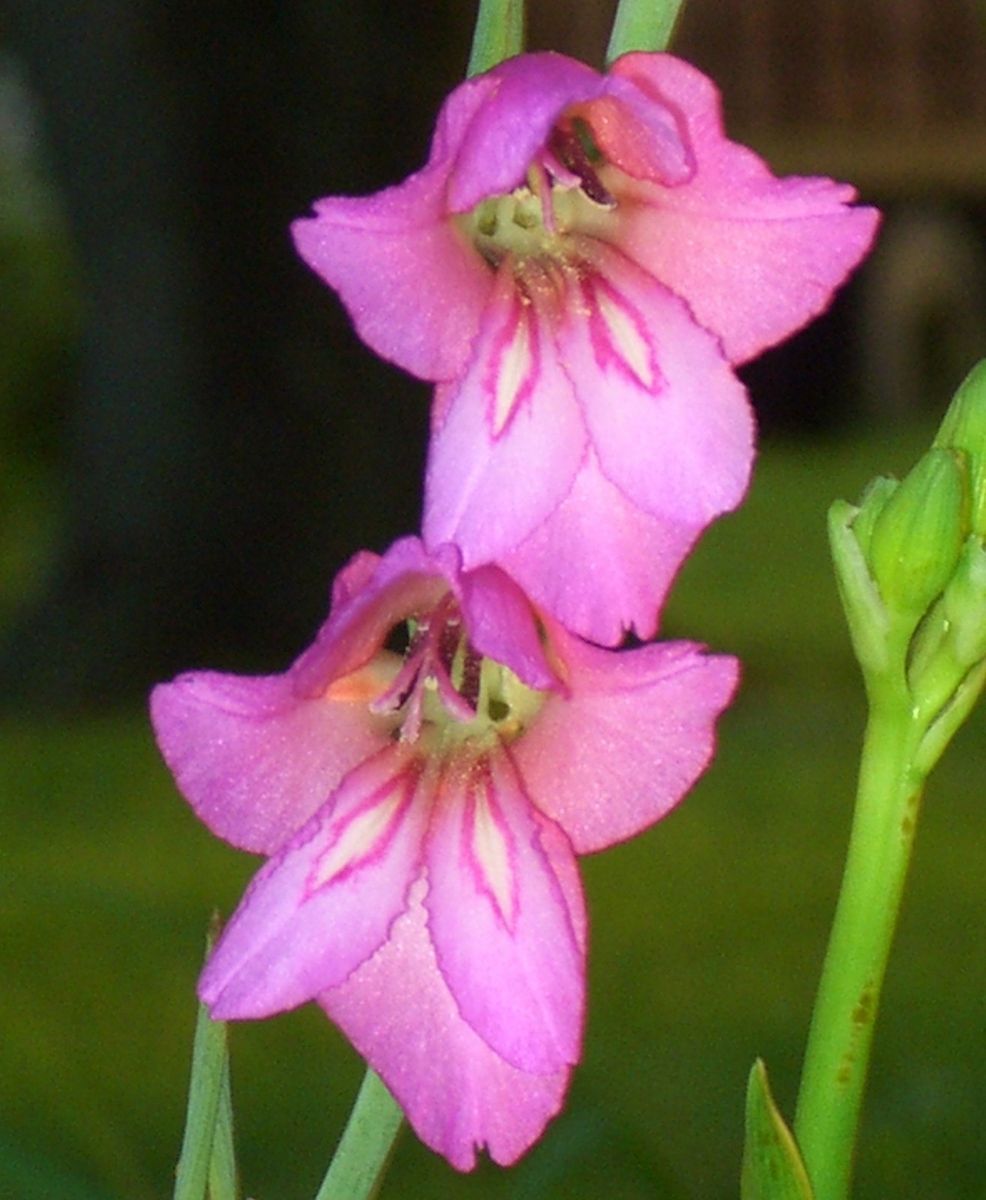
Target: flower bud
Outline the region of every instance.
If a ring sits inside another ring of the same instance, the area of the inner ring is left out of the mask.
[[[877,519],[891,496],[899,486],[899,481],[891,477],[878,476],[868,484],[861,497],[856,515],[851,522],[851,527],[861,551],[865,557],[869,550],[873,529]]]
[[[981,537],[986,537],[986,360],[982,360],[969,374],[958,389],[944,418],[935,441],[935,447],[963,451],[967,460],[967,483],[969,491],[969,518],[972,530]]]
[[[986,657],[986,550],[978,537],[972,536],[967,540],[954,573],[945,591],[943,599],[945,614],[950,624],[955,658],[965,667],[971,667]]]
[[[959,558],[963,536],[964,483],[958,456],[951,450],[933,448],[925,454],[885,502],[874,523],[867,555],[871,571],[888,609],[916,619],[922,615],[947,584]]]

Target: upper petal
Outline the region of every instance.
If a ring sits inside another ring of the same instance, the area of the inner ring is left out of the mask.
[[[548,843],[542,833],[547,824],[529,803],[521,779],[505,751],[497,750],[482,758],[450,762],[443,774],[426,848],[429,888],[425,903],[439,968],[464,1018],[492,1049],[519,1069],[549,1074],[573,1063],[579,1058],[584,998],[584,965],[582,948],[565,895],[552,854],[574,859],[563,838]]]
[[[549,697],[529,730],[510,748],[533,803],[566,831],[577,853],[589,853],[630,837],[662,817],[682,799],[711,761],[715,745],[715,722],[732,697],[738,678],[738,664],[732,657],[703,655],[701,648],[689,643],[661,643],[626,651],[605,651],[556,630],[554,636],[569,674],[570,698]]]
[[[296,693],[304,696],[322,694],[330,683],[364,666],[380,649],[392,629],[407,619],[428,612],[451,587],[459,568],[459,554],[453,546],[442,547],[431,555],[416,537],[405,537],[393,543],[381,558],[360,551],[338,575],[333,588],[333,606],[313,645],[300,656],[291,670]]]
[[[604,77],[579,61],[553,52],[520,55],[504,62],[482,77],[489,85],[482,105],[478,107],[463,137],[449,186],[448,198],[451,211],[466,212],[487,196],[508,193],[524,182],[526,172],[539,155],[559,117],[569,106],[592,99],[605,89]]]
[[[430,805],[419,793],[420,763],[406,747],[394,744],[350,772],[320,812],[256,875],[202,973],[199,991],[216,1019],[261,1017],[292,1008],[345,979],[385,941],[393,922],[406,906],[408,890],[421,865],[422,840]]]
[[[425,885],[423,880],[412,890],[409,910],[394,924],[388,942],[348,980],[317,998],[330,1017],[336,1021],[393,1092],[420,1139],[462,1171],[474,1168],[477,1149],[486,1147],[495,1161],[506,1166],[518,1159],[540,1135],[548,1121],[560,1110],[571,1072],[565,1068],[549,1074],[526,1073],[506,1062],[465,1022],[437,966],[422,901]]]
[[[182,792],[201,819],[215,834],[246,850],[271,854],[296,832],[324,802],[347,770],[388,742],[388,722],[369,713],[364,705],[330,701],[322,696],[301,699],[295,694],[291,673],[267,677],[243,677],[212,672],[190,672],[152,690],[151,719],[160,749]]]
[[[490,81],[482,77],[465,82],[449,96],[440,114],[428,164],[404,182],[367,197],[328,197],[315,203],[315,215],[293,222],[292,232],[299,254],[340,296],[364,341],[376,352],[422,378],[432,380],[450,379],[462,368],[494,279],[487,265],[450,218],[448,193],[450,173],[473,118],[494,87]]]
[[[602,645],[617,645],[631,629],[646,641],[656,633],[660,608],[677,572],[702,530],[664,516],[655,517],[637,506],[601,473],[595,453],[590,452],[567,497],[536,531],[500,561],[537,604],[573,632]]]
[[[826,307],[833,293],[869,250],[880,218],[875,209],[849,206],[856,195],[851,187],[822,178],[776,178],[758,155],[724,137],[718,92],[701,71],[668,54],[629,54],[617,61],[611,72],[630,81],[656,102],[674,108],[696,164],[692,177],[672,187],[603,172],[602,178],[620,200],[614,240],[627,254],[688,302],[697,319],[720,338],[731,362],[742,362],[794,332]]]
[[[429,547],[452,541],[462,549],[465,568],[498,558],[540,524],[568,492],[586,447],[586,430],[568,378],[559,368],[549,308],[557,301],[548,279],[533,275],[521,293],[508,259],[500,268],[496,296],[487,311],[469,368],[450,396],[436,397],[442,414],[432,433],[425,486],[424,538]]]

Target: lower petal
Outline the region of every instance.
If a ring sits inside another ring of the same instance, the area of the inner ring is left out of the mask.
[[[572,915],[544,836],[545,821],[528,801],[521,778],[505,750],[497,748],[482,758],[448,764],[439,786],[426,848],[429,888],[425,903],[439,968],[465,1019],[492,1049],[521,1070],[543,1073],[558,1070],[577,1061],[580,1051],[584,997],[584,958]],[[550,847],[556,856],[560,851],[557,840]],[[566,845],[563,856],[573,859]]]
[[[500,561],[534,601],[570,630],[600,645],[616,645],[633,628],[643,640],[656,634],[660,607],[682,563],[700,534],[702,528],[651,515],[638,507],[602,474],[594,454],[589,455],[568,496],[534,533]]]
[[[405,906],[410,885],[420,868],[422,840],[428,817],[428,802],[419,792],[420,767],[416,758],[404,747],[394,745],[349,773],[324,807],[255,877],[202,974],[199,991],[216,1019],[262,1017],[297,1006],[346,978],[386,940],[390,927]]]
[[[584,280],[585,314],[570,315],[558,328],[558,343],[584,413],[602,471],[635,505],[652,514],[700,529],[741,502],[752,467],[754,425],[745,390],[728,365],[714,336],[697,324],[683,302],[620,254],[597,245],[591,252],[597,273]]]
[[[412,889],[409,907],[392,928],[388,942],[347,981],[317,997],[320,1004],[384,1080],[422,1141],[462,1171],[474,1168],[477,1150],[486,1147],[497,1164],[510,1165],[539,1138],[549,1120],[560,1111],[569,1080],[568,1068],[541,1075],[524,1072],[509,1064],[485,1043],[463,1019],[439,971],[427,929],[426,913],[422,902],[425,886],[423,879]]]

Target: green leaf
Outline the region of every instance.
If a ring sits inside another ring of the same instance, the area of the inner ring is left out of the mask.
[[[480,0],[478,15],[467,72],[467,78],[483,73],[506,59],[523,52],[525,37],[525,0]]]
[[[403,1112],[383,1082],[368,1066],[348,1122],[322,1185],[315,1200],[372,1200],[377,1194],[403,1121]]]
[[[812,1200],[813,1194],[805,1168],[793,1136],[777,1109],[770,1092],[765,1065],[759,1058],[753,1066],[749,1079],[746,1102],[745,1141],[741,1181],[741,1200]]]
[[[185,1131],[176,1173],[174,1200],[205,1200],[207,1194],[214,1200],[232,1200],[236,1194],[236,1170],[232,1152],[232,1118],[229,1095],[229,1070],[226,1026],[224,1022],[212,1021],[205,1005],[200,1003],[194,1038]],[[206,943],[209,951],[217,935],[215,920]]]

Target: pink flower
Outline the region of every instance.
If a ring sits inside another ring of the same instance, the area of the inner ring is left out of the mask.
[[[417,539],[400,540],[382,557],[358,554],[336,579],[331,613],[313,646],[283,675],[249,678],[196,671],[154,689],[151,709],[159,745],[185,796],[212,831],[237,846],[269,856],[232,918],[201,978],[200,993],[217,1018],[261,1018],[315,998],[386,1081],[421,1138],[462,1170],[471,1168],[481,1145],[501,1164],[519,1158],[561,1106],[572,1066],[579,1058],[583,1019],[586,921],[575,856],[627,838],[665,815],[694,783],[713,754],[714,723],[735,688],[737,664],[687,643],[658,644],[620,653],[589,646],[534,610],[518,587],[495,566],[462,572],[454,546],[428,553]],[[385,648],[389,634],[409,620],[414,628],[404,657]]]
[[[658,608],[684,556],[707,524],[743,498],[752,461],[753,426],[744,390],[731,370],[817,315],[870,246],[879,218],[873,208],[851,208],[853,188],[820,178],[776,178],[754,153],[724,138],[716,87],[693,67],[667,54],[627,54],[604,76],[569,58],[547,52],[513,59],[455,89],[442,108],[427,165],[403,183],[366,198],[327,198],[316,203],[314,216],[294,223],[300,255],[340,294],[364,340],[379,354],[437,384],[423,524],[426,544],[460,544],[466,568],[497,561],[564,625],[596,642],[614,645],[631,625],[646,639],[656,630]]]

